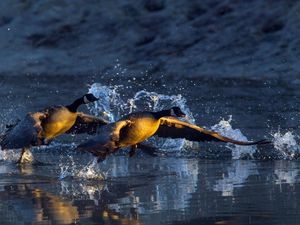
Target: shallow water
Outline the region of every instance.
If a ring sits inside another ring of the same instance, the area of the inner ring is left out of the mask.
[[[107,108],[111,120],[116,119],[121,114],[147,107],[157,109],[178,103],[198,125],[212,128],[232,137],[247,140],[270,138],[274,140],[276,146],[266,146],[258,148],[244,148],[215,143],[195,145],[182,141],[151,140],[150,143],[159,147],[155,156],[151,156],[140,150],[135,157],[128,158],[126,150],[111,156],[101,164],[95,163],[92,156],[74,152],[74,145],[83,140],[86,136],[74,137],[64,136],[48,147],[35,148],[32,152],[34,158],[44,164],[20,166],[14,164],[18,157],[18,150],[0,154],[0,224],[166,224],[299,224],[299,182],[300,174],[298,129],[299,125],[299,104],[297,100],[300,84],[296,81],[225,79],[201,79],[178,81],[170,78],[158,81],[148,80],[143,81],[130,79],[125,81],[100,80],[102,85],[95,84],[91,87],[85,86],[99,81],[97,77],[75,78],[69,83],[61,76],[46,78],[34,78],[30,77],[17,78],[4,77],[1,84],[0,95],[2,106],[0,110],[2,131],[5,124],[11,122],[26,112],[40,109],[51,104],[68,104],[69,100],[81,95],[90,88],[94,92],[102,90],[104,84],[108,89],[104,97],[110,97],[108,102],[81,109],[98,114],[102,106]],[[145,89],[150,92],[139,92]]]

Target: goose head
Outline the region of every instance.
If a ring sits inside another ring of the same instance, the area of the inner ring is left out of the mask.
[[[186,115],[186,114],[182,112],[182,110],[178,107],[176,106],[171,108],[171,114],[170,112],[171,116],[178,117],[184,117],[185,119]]]
[[[86,93],[83,97],[84,104],[86,104],[97,101],[98,100],[100,100],[93,95],[94,94],[89,93],[87,95]]]

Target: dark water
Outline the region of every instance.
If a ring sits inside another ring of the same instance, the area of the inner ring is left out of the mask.
[[[92,157],[74,152],[73,146],[65,144],[80,141],[86,137],[62,137],[52,147],[33,149],[33,154],[38,160],[43,161],[45,165],[35,165],[17,166],[10,159],[4,158],[0,163],[0,224],[165,224],[264,224],[268,225],[287,224],[299,224],[299,174],[300,164],[297,158],[299,151],[297,132],[299,134],[299,104],[297,100],[300,85],[297,81],[224,79],[200,79],[180,81],[168,78],[157,81],[149,79],[137,80],[102,81],[102,84],[123,84],[119,91],[125,99],[143,89],[169,95],[180,94],[187,98],[187,104],[198,125],[210,127],[219,123],[222,118],[228,119],[231,114],[233,119],[229,123],[232,128],[226,132],[236,129],[249,139],[273,138],[278,145],[260,148],[251,153],[247,160],[231,156],[232,152],[238,153],[249,150],[237,149],[229,149],[228,146],[217,144],[202,144],[193,150],[193,154],[184,153],[180,148],[171,151],[159,150],[156,157],[149,156],[141,151],[134,157],[129,159],[126,153],[111,156],[100,165],[94,163]],[[11,78],[3,77],[0,90],[2,126],[28,111],[36,110],[52,104],[66,104],[87,91],[87,85],[98,81],[96,77],[67,79],[58,76],[49,78]],[[268,155],[260,158],[256,155]],[[233,133],[238,138],[243,136]]]
[[[113,174],[106,181],[73,179],[59,180],[54,175],[55,166],[34,167],[30,166],[22,167],[7,164],[1,166],[0,194],[1,198],[1,224],[100,224],[299,224],[299,218],[299,169],[300,163],[291,161],[270,161],[266,162],[235,160],[204,160],[180,158],[150,158],[146,157],[131,159],[120,156],[110,160]],[[117,168],[120,164],[122,168]]]

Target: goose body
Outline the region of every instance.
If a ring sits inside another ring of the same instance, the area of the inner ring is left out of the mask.
[[[120,121],[130,121],[129,125],[123,127],[120,131],[118,145],[118,147],[126,147],[138,144],[139,143],[144,141],[150,137],[156,132],[159,127],[160,123],[160,119],[155,118],[153,114],[149,112],[141,112],[139,113],[133,113],[126,116],[119,120]]]
[[[75,123],[77,117],[77,113],[75,112],[71,112],[67,107],[63,106],[58,106],[47,110],[48,112],[47,111],[48,116],[42,121],[43,133],[43,137],[48,140],[49,140],[53,139],[69,130]]]
[[[238,145],[258,145],[271,143],[265,140],[251,142],[235,140],[221,135],[216,132],[207,130],[203,128],[193,124],[179,120],[175,117],[180,117],[185,116],[178,107],[174,107],[171,109],[158,112],[136,112],[123,117],[118,121],[101,127],[98,134],[87,141],[79,145],[77,149],[84,151],[89,152],[96,156],[102,161],[107,155],[123,147],[131,147],[130,155],[132,156],[138,144],[153,136],[157,136],[167,138],[181,138],[192,141],[202,142],[211,141],[231,143]]]

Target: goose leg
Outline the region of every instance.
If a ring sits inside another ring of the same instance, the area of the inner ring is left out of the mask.
[[[129,152],[129,156],[132,157],[136,154],[137,144],[131,146],[131,150]]]
[[[107,158],[105,157],[109,154],[106,152],[93,150],[89,150],[91,151],[87,151],[90,152],[95,158],[96,156],[97,160],[98,163],[103,161]]]
[[[120,148],[110,146],[110,145],[106,146],[104,148],[105,151],[96,152],[94,155],[97,157],[98,157],[97,163],[98,161],[98,163],[104,161],[108,155],[109,155],[117,151]]]
[[[34,162],[33,161],[33,157],[31,151],[30,153],[30,148],[23,148],[21,154],[21,155],[18,161],[17,160],[17,164],[30,163]]]

